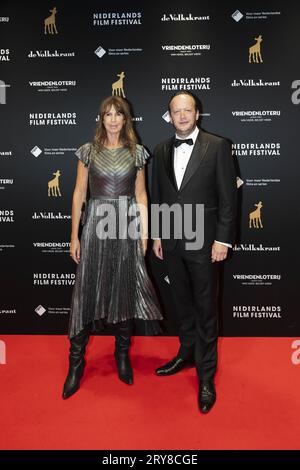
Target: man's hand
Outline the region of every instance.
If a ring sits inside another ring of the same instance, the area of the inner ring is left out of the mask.
[[[155,239],[153,243],[153,250],[155,254],[155,256],[162,260],[163,260],[163,253],[162,249],[161,240],[159,239]]]
[[[212,246],[212,251],[211,256],[212,262],[221,261],[225,260],[227,256],[228,252],[228,248],[227,246],[217,242],[214,242]]]

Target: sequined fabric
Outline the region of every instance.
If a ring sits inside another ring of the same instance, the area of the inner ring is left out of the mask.
[[[98,325],[113,324],[133,318],[145,321],[145,334],[157,334],[160,330],[157,320],[162,319],[157,298],[152,284],[147,273],[138,229],[140,224],[134,192],[137,171],[144,166],[149,155],[142,146],[138,146],[134,158],[126,148],[96,150],[93,144],[88,143],[78,149],[76,155],[89,170],[89,182],[90,198],[88,202],[86,219],[81,238],[81,259],[77,268],[75,285],[73,290],[69,328],[69,338],[75,336],[88,324]]]

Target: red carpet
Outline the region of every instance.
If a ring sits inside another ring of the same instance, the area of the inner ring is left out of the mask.
[[[299,432],[299,416],[300,365],[293,364],[291,360],[293,338],[219,338],[220,357],[218,374],[216,379],[217,399],[216,405],[208,415],[200,415],[197,406],[197,382],[195,372],[192,368],[170,377],[156,377],[153,372],[155,368],[173,356],[177,348],[177,340],[173,338],[135,338],[132,350],[132,358],[135,374],[134,386],[127,386],[118,380],[113,357],[113,337],[95,337],[91,339],[87,356],[88,362],[80,391],[64,402],[61,398],[61,390],[67,370],[68,341],[62,336],[6,336],[0,337],[6,346],[6,364],[0,364],[1,388],[0,411],[1,415],[0,450],[31,449],[178,449],[300,449]]]

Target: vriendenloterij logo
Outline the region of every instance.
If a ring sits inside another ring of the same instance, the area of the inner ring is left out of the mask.
[[[62,92],[66,92],[71,87],[76,87],[77,83],[76,80],[42,80],[34,81],[36,80],[31,80],[27,82],[30,89],[35,91],[45,93]]]
[[[14,179],[12,178],[0,178],[0,186],[2,186],[1,189],[4,189],[6,187],[5,185],[10,185],[11,187],[14,183]],[[10,186],[7,186],[8,187]]]
[[[211,45],[209,44],[169,44],[167,45],[165,44],[160,46],[163,52],[168,54],[171,56],[178,56],[187,57],[196,56],[200,56],[205,52],[210,51]]]
[[[249,286],[268,287],[280,282],[282,278],[282,274],[270,273],[233,273],[232,276],[233,281],[237,281],[243,286]]]
[[[36,252],[37,251],[38,251],[43,254],[53,254],[70,253],[70,242],[66,241],[34,241],[33,240],[32,245]]]
[[[236,118],[240,119],[241,122],[269,122],[276,118],[281,116],[281,110],[232,110],[231,112],[233,117]]]

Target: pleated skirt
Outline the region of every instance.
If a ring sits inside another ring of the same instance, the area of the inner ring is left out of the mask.
[[[159,322],[162,318],[160,306],[152,283],[146,269],[139,229],[141,221],[135,197],[123,196],[115,199],[103,197],[90,198],[87,207],[86,221],[82,231],[80,243],[80,262],[77,267],[75,283],[72,295],[68,336],[71,338],[78,334],[84,327],[91,324],[93,330],[102,329],[107,325],[122,322],[133,319],[141,320],[144,327],[144,335],[161,334]]]

